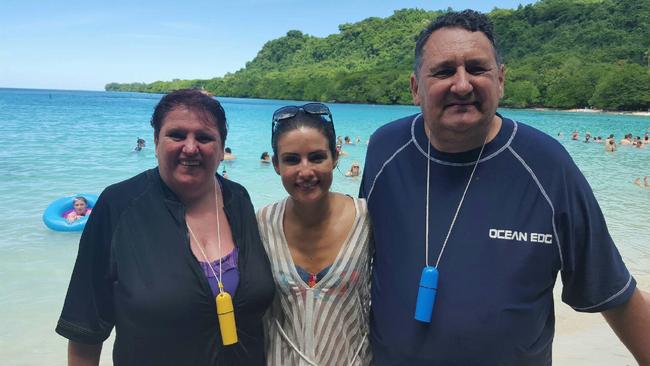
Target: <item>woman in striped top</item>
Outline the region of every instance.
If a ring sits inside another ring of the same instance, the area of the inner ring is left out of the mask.
[[[270,259],[277,292],[273,304],[267,315],[267,361],[269,365],[369,365],[372,360],[368,337],[368,317],[370,294],[370,224],[365,201],[329,191],[332,182],[333,170],[337,165],[336,140],[331,113],[325,105],[320,103],[308,103],[301,107],[289,106],[278,109],[273,116],[272,135],[273,165],[289,195],[286,199],[266,207],[258,212],[258,222],[263,243]]]

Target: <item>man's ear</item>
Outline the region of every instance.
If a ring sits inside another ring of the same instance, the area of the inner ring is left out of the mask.
[[[506,72],[505,66],[504,64],[500,64],[498,68],[499,91],[499,99],[503,98],[504,94],[504,88]]]
[[[411,74],[410,83],[410,87],[414,105],[420,105],[420,101],[421,103],[420,97],[418,93],[418,89],[419,85],[418,84],[417,75],[414,73]]]

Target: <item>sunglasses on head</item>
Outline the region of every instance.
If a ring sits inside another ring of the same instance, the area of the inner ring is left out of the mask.
[[[275,133],[278,127],[282,121],[288,120],[294,117],[302,110],[308,114],[320,116],[326,116],[325,121],[333,124],[333,117],[328,107],[322,103],[308,103],[301,106],[287,106],[279,108],[273,113],[272,122],[272,133]]]

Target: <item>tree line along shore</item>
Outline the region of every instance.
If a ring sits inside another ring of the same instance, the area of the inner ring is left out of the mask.
[[[650,0],[542,0],[537,3],[512,9],[493,9],[488,15],[494,23],[498,43],[506,68],[506,87],[501,106],[516,108],[597,109],[613,111],[650,111]],[[105,86],[106,91],[161,93],[188,87],[202,88],[218,96],[256,98],[305,100],[331,102],[383,104],[412,104],[409,88],[409,76],[412,72],[415,40],[419,32],[429,21],[449,10],[427,11],[420,9],[403,9],[386,18],[371,17],[356,23],[339,25],[339,32],[322,38],[308,35],[293,29],[284,36],[266,43],[255,58],[238,71],[210,79],[159,81],[148,83],[110,83]]]

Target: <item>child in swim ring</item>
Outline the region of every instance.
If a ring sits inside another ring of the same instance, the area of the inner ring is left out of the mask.
[[[91,210],[88,207],[88,203],[85,197],[78,196],[73,199],[73,211],[66,215],[66,220],[71,223],[89,214]]]

